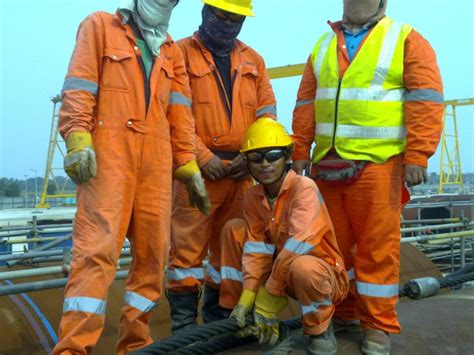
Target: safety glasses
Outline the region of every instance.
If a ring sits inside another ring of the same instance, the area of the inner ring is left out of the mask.
[[[244,22],[245,16],[233,13],[211,6],[211,10],[216,16],[225,21],[229,20],[230,21],[236,23]]]
[[[256,151],[250,152],[245,155],[246,158],[249,162],[258,164],[262,163],[264,159],[268,162],[272,163],[278,160],[287,156],[288,152],[288,150],[284,149],[271,149],[273,150],[264,151],[266,152]]]

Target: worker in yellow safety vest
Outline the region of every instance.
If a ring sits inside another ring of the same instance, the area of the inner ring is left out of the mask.
[[[342,21],[330,24],[332,30],[318,40],[308,60],[300,86],[293,119],[295,149],[293,155],[295,172],[314,176],[328,208],[351,281],[349,296],[336,309],[334,324],[336,329],[364,330],[362,349],[365,354],[390,354],[390,333],[397,333],[401,330],[395,309],[398,298],[400,238],[400,212],[406,184],[411,187],[427,180],[427,160],[436,150],[442,129],[443,103],[442,83],[434,52],[429,43],[409,25],[397,22],[385,15],[387,0],[344,0],[344,13]],[[310,150],[313,140],[316,144],[310,161]]]

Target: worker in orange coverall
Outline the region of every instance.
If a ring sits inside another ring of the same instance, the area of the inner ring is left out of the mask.
[[[261,118],[248,128],[241,152],[252,176],[260,183],[246,192],[244,208],[245,218],[231,220],[224,227],[221,238],[222,248],[222,268],[233,277],[223,281],[220,306],[234,310],[231,315],[243,329],[243,333],[258,335],[260,341],[273,345],[279,340],[278,314],[288,304],[287,295],[300,301],[303,320],[304,333],[312,336],[308,350],[310,354],[336,354],[337,343],[329,325],[336,305],[346,296],[348,289],[348,278],[327,209],[315,183],[307,177],[299,176],[287,166],[293,146],[293,142],[281,124],[269,118]],[[253,310],[255,326],[245,326],[245,316]]]
[[[207,214],[210,208],[204,183],[195,159],[194,123],[191,111],[191,94],[181,51],[166,32],[171,12],[177,1],[163,0],[123,0],[115,15],[102,12],[91,13],[80,25],[74,50],[62,91],[62,105],[59,115],[59,129],[66,142],[67,152],[64,162],[65,171],[77,185],[78,208],[74,223],[72,264],[66,289],[58,342],[52,354],[85,354],[90,352],[98,340],[104,325],[108,289],[115,277],[117,264],[125,237],[129,238],[132,258],[120,321],[117,354],[123,354],[152,343],[148,324],[151,312],[161,295],[164,271],[169,249],[173,161],[176,166],[175,177],[185,183],[191,194],[191,202]]]
[[[295,146],[293,156],[295,172],[310,174],[317,178],[318,186],[326,202],[351,281],[350,296],[337,308],[335,321],[342,329],[361,330],[365,331],[362,349],[365,354],[390,354],[390,333],[399,333],[401,329],[395,308],[398,300],[400,259],[400,212],[404,182],[411,187],[427,181],[427,160],[436,150],[442,130],[443,104],[443,87],[434,51],[426,40],[409,25],[396,22],[385,15],[387,0],[344,0],[344,13],[342,22],[330,23],[331,30],[318,40],[308,60],[300,86],[293,118],[293,127]],[[313,140],[316,144],[312,156],[312,167],[310,172],[310,150]]]
[[[220,233],[223,226],[229,219],[242,217],[244,191],[253,184],[239,151],[246,128],[259,117],[266,115],[276,118],[276,104],[263,59],[255,50],[236,39],[247,16],[254,16],[250,0],[203,0],[202,23],[195,34],[178,42],[183,52],[190,81],[193,102],[192,109],[196,124],[197,161],[202,170],[212,207],[209,216],[204,216],[187,204],[188,194],[181,184],[174,185],[174,194],[171,233],[171,248],[168,274],[167,296],[170,304],[173,333],[195,326],[201,285],[205,282],[202,315],[204,322],[227,318],[229,312],[219,307],[219,290],[221,281],[231,276],[220,271]],[[203,260],[209,252],[207,274],[204,273]]]

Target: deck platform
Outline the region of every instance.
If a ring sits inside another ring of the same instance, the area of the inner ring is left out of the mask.
[[[471,287],[451,292],[443,292],[436,296],[420,300],[402,300],[398,307],[399,318],[403,328],[401,334],[391,336],[392,344],[392,355],[409,355],[413,354],[420,355],[432,355],[436,354],[443,355],[474,355],[474,287]],[[361,354],[359,347],[362,338],[362,334],[337,333],[338,345],[338,355],[344,355]],[[306,354],[308,338],[302,335],[302,330],[297,330],[292,335],[295,341],[292,354]],[[250,345],[223,352],[222,354],[261,354],[269,349],[256,345]]]

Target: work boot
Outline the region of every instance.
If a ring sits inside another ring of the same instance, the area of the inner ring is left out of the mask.
[[[193,328],[197,326],[196,322],[198,306],[200,295],[200,291],[192,292],[174,292],[167,289],[165,293],[169,302],[171,319],[172,321],[172,333],[177,334],[182,333],[185,329]]]
[[[318,335],[310,335],[310,343],[308,349],[308,354],[313,355],[337,355],[337,341],[335,337],[331,325],[325,332]]]
[[[364,340],[363,338],[361,350],[364,355],[390,355],[391,346],[390,339],[388,334],[381,330],[374,329],[370,329],[365,332]]]
[[[361,326],[360,325],[360,321],[356,319],[352,319],[348,320],[342,319],[336,317],[332,317],[332,324],[334,333],[345,331],[352,333],[362,332]]]
[[[224,308],[219,305],[220,289],[215,289],[210,286],[206,284],[204,288],[204,300],[202,310],[202,318],[205,324],[211,322],[229,318],[230,314],[232,310]]]

